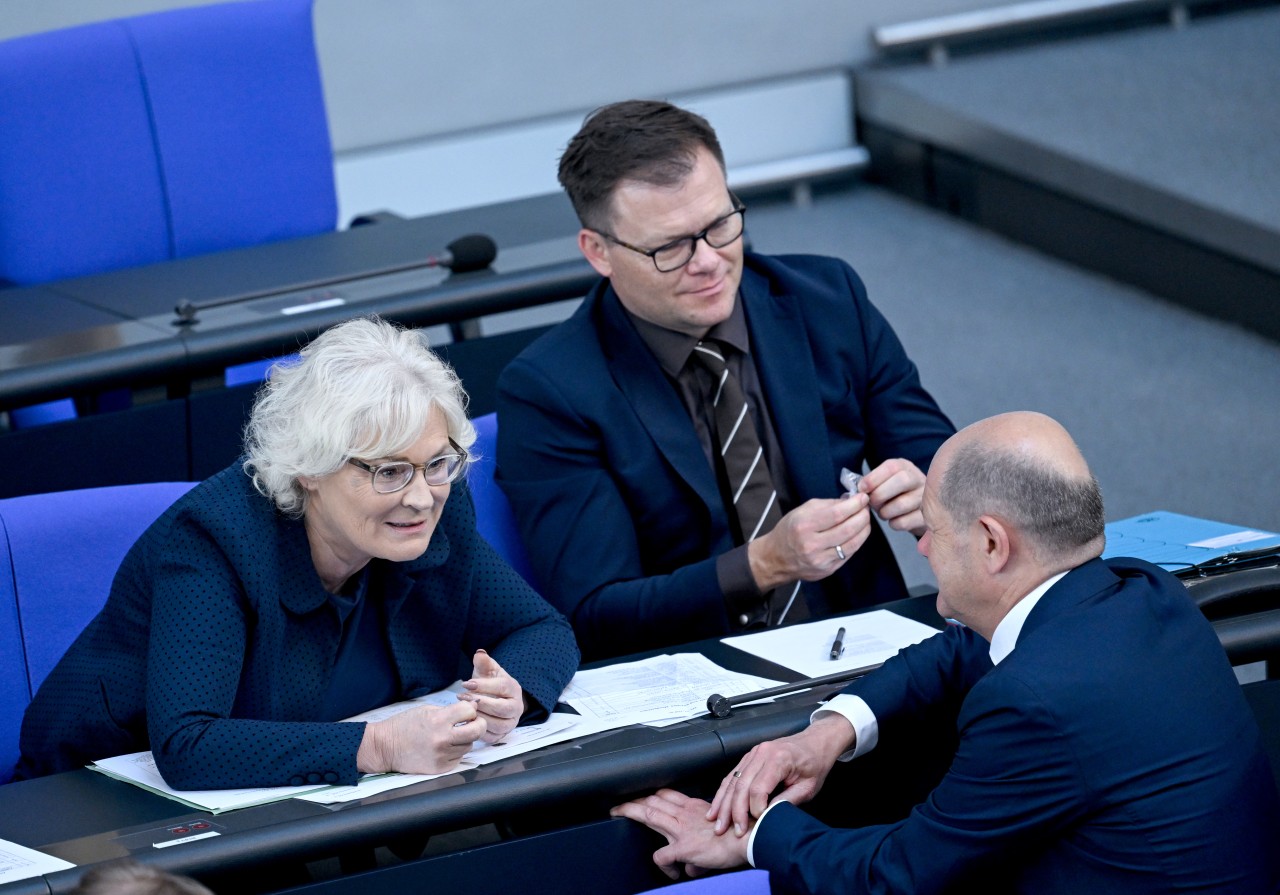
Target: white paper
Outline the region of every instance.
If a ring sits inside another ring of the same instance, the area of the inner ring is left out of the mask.
[[[0,884],[43,875],[43,874],[71,868],[77,866],[64,860],[18,844],[0,839]]]
[[[1188,546],[1202,548],[1217,549],[1274,537],[1271,533],[1254,530],[1244,530],[1190,543]]]
[[[575,732],[565,732],[580,721],[581,717],[568,713],[551,713],[546,721],[536,724],[516,727],[507,733],[499,743],[489,744],[478,740],[462,760],[469,767],[479,766],[580,735]],[[378,721],[423,705],[444,706],[456,701],[456,694],[465,691],[460,681],[448,689],[369,711],[345,720],[352,721]]]
[[[465,755],[457,768],[444,774],[427,775],[389,774],[367,776],[353,786],[336,786],[298,796],[302,800],[320,804],[334,804],[352,801],[448,774],[457,773],[593,732],[600,728],[585,721],[578,716],[567,713],[554,713],[542,724],[515,728],[497,744],[477,743],[474,749]],[[403,703],[398,705],[412,707]]]
[[[619,727],[634,723],[647,723],[659,726],[707,714],[706,701],[714,693],[730,695],[754,691],[777,685],[776,681],[725,670],[699,653],[679,653],[578,672],[560,698],[585,717],[607,722]]]
[[[461,771],[470,769],[473,765],[460,766],[451,771],[439,774],[423,775],[392,773],[365,775],[357,784],[329,786],[322,789],[296,796],[298,800],[312,802],[318,804],[335,804],[353,801]]]
[[[156,792],[193,807],[216,814],[226,811],[292,797],[299,794],[323,788],[325,784],[318,785],[212,790],[174,790],[164,780],[156,767],[153,753],[147,751],[99,760],[88,766],[92,769]]]
[[[874,611],[777,628],[757,633],[726,638],[721,642],[791,669],[807,677],[818,677],[838,672],[882,663],[903,648],[937,634],[938,630],[887,610]],[[837,632],[842,626],[845,630],[843,655],[834,660],[829,657]]]
[[[465,691],[460,680],[445,689],[367,711],[342,720],[349,722],[370,722],[381,721],[410,709],[426,705],[444,708],[457,702],[457,695]]]
[[[141,752],[95,761],[90,768],[165,796],[198,809],[217,813],[287,798],[309,796],[306,800],[324,804],[351,801],[443,775],[409,775],[396,773],[365,776],[358,784],[346,786],[317,785],[198,791],[178,791],[168,786],[157,770],[152,752]],[[499,744],[476,743],[457,768],[445,773],[455,773],[603,729],[569,713],[553,713],[544,723],[514,728]],[[423,705],[443,707],[454,703],[464,688],[459,680],[448,688],[408,700],[368,711],[344,720],[349,723],[378,721]]]

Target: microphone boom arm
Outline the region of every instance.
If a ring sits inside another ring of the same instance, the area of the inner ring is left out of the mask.
[[[784,695],[829,684],[844,683],[860,677],[880,667],[880,662],[813,678],[808,678],[798,681],[735,696],[727,697],[720,694],[712,694],[707,701],[708,712],[715,718],[726,718],[731,715],[733,707],[761,699]]]

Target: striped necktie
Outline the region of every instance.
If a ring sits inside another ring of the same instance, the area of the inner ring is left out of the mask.
[[[739,543],[747,543],[771,530],[780,520],[782,515],[759,435],[740,384],[728,368],[723,345],[713,340],[703,340],[696,345],[692,355],[713,376],[714,386],[710,395],[720,470],[727,485],[726,499],[730,500],[737,525]],[[777,588],[767,596],[769,625],[778,623],[784,614],[787,621],[807,617],[803,599],[794,600],[798,583]]]

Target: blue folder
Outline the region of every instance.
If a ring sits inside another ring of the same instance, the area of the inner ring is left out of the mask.
[[[1110,523],[1105,526],[1106,542],[1102,557],[1128,556],[1146,560],[1176,574],[1193,574],[1238,567],[1243,564],[1269,559],[1280,563],[1280,535],[1273,532],[1188,516],[1166,511],[1156,511]]]

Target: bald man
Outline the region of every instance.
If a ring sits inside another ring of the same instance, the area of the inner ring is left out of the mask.
[[[970,887],[1040,893],[1275,892],[1280,883],[1280,803],[1257,727],[1214,633],[1175,578],[1140,559],[1102,560],[1104,509],[1097,484],[1068,432],[1047,416],[1022,412],[987,419],[962,430],[941,447],[927,476],[922,503],[926,532],[919,544],[939,580],[938,612],[964,623],[906,650],[829,702],[800,734],[756,746],[723,781],[711,805],[668,790],[615,808],[613,813],[646,823],[669,839],[654,859],[670,875],[751,864],[769,871],[774,888],[803,892],[936,892]],[[923,716],[959,735],[959,745],[947,774],[926,800],[897,823],[848,829],[828,828],[795,806],[815,796],[835,762],[874,750],[881,730]],[[759,881],[743,874],[743,892]]]

